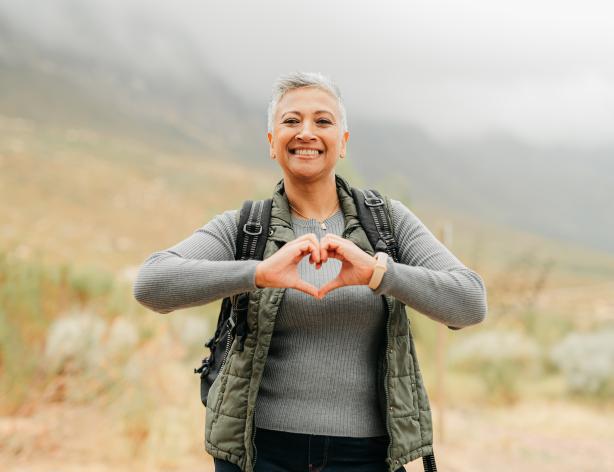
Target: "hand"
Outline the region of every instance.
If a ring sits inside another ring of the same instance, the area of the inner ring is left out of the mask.
[[[326,262],[329,258],[334,258],[340,260],[342,264],[341,270],[337,277],[320,288],[317,296],[320,300],[329,292],[340,287],[352,285],[368,285],[373,273],[373,270],[376,262],[374,258],[361,249],[352,242],[339,236],[332,234],[328,234],[320,240],[320,261],[316,263],[316,267],[320,266]]]
[[[299,275],[297,267],[299,262],[307,255],[310,254],[309,263],[316,264],[316,268],[321,268],[321,256],[320,245],[315,234],[311,233],[302,236],[292,241],[287,243],[270,257],[259,263],[256,269],[256,285],[260,288],[268,287],[277,288],[293,288],[318,298],[318,289],[314,286],[302,280]]]

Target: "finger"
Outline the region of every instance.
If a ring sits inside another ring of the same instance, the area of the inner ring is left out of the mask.
[[[301,236],[292,242],[297,242],[304,243],[305,241],[309,241],[315,249],[311,250],[310,260],[309,258],[310,263],[316,263],[320,262],[320,257],[319,242],[315,234],[310,233]]]
[[[329,237],[332,235],[326,235],[320,243],[320,253],[322,261],[326,262],[332,253],[336,251],[340,244],[339,241],[336,241]]]
[[[346,259],[340,251],[341,251],[341,247],[336,244],[335,242],[331,242],[324,247],[327,262],[330,259],[336,259],[342,261]]]
[[[321,264],[326,263],[328,259],[328,253],[326,248],[327,240],[325,236],[320,242],[320,258]]]
[[[329,292],[333,290],[341,287],[344,286],[343,282],[341,281],[339,277],[338,277],[333,280],[327,283],[319,289],[317,297],[321,299]]]
[[[320,241],[320,258],[321,264],[326,263],[328,259],[328,255],[327,250],[325,247],[326,241],[325,239]]]
[[[310,259],[314,259],[315,263],[319,261],[319,250],[310,240],[305,240],[294,248],[294,253],[293,262],[297,264],[308,254],[310,254]]]
[[[313,261],[313,263],[319,263],[321,260],[319,245],[317,242],[315,243],[310,243],[310,261]]]
[[[364,258],[363,256],[369,256],[354,243],[337,235],[331,234],[329,239],[326,245],[328,257],[332,257],[339,260],[355,262]],[[335,249],[333,251],[329,248]]]
[[[292,288],[294,288],[305,293],[314,297],[318,298],[319,293],[318,289],[314,286],[304,281],[299,279]]]
[[[325,235],[320,241],[319,247],[320,253],[320,258],[321,264],[323,264],[327,262],[328,256],[326,246],[328,243],[328,235]]]

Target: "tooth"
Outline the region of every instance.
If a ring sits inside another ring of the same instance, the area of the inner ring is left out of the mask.
[[[308,156],[315,156],[321,153],[318,150],[314,149],[295,149],[290,151],[291,153],[296,154]]]

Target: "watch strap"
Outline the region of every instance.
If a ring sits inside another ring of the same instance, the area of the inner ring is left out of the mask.
[[[375,254],[376,263],[373,269],[373,273],[368,285],[373,291],[378,288],[380,284],[387,269],[388,254],[383,252],[379,252]]]

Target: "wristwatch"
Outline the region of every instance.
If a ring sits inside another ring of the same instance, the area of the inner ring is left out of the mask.
[[[375,254],[376,263],[373,269],[373,273],[368,285],[373,291],[378,288],[380,284],[387,269],[388,254],[383,252],[379,252]]]

